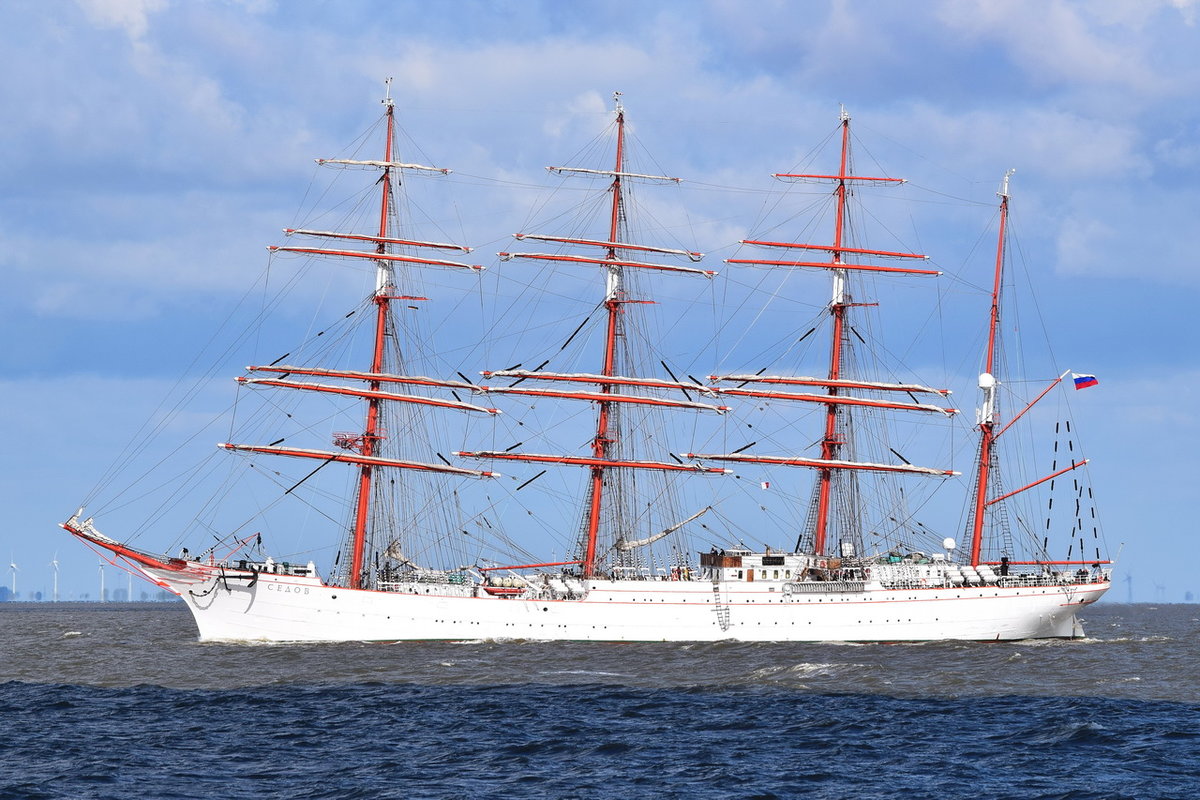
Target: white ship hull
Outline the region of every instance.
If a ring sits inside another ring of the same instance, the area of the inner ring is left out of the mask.
[[[180,595],[192,610],[202,641],[323,642],[437,640],[672,641],[795,641],[882,642],[954,640],[984,641],[1082,637],[1076,611],[1100,598],[1111,584],[1107,581],[1062,585],[1003,587],[995,586],[892,589],[866,587],[863,591],[786,591],[784,584],[648,580],[590,580],[578,599],[543,599],[490,596],[479,587],[434,584],[408,592],[351,590],[323,584],[317,577],[259,574],[256,578],[193,563],[183,571],[139,566],[152,579]]]

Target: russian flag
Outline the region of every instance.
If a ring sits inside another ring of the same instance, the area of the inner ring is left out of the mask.
[[[1072,373],[1072,377],[1074,381],[1075,389],[1078,390],[1096,386],[1098,382],[1097,378],[1093,375]]]

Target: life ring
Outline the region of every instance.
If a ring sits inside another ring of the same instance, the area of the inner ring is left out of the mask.
[[[782,591],[783,596],[792,596],[794,589],[792,582],[788,582],[783,584]]]

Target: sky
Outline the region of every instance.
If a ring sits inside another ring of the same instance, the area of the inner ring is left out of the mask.
[[[924,204],[910,219],[915,243],[955,266],[975,250],[1000,178],[1009,167],[1022,257],[1039,276],[1041,306],[1063,367],[1097,374],[1101,383],[1076,400],[1108,544],[1119,555],[1113,601],[1177,602],[1200,590],[1191,562],[1200,556],[1194,529],[1200,363],[1193,324],[1200,292],[1200,225],[1200,3],[1193,0],[933,0],[923,3],[758,0],[392,1],[9,0],[0,7],[0,332],[0,413],[7,446],[0,464],[0,558],[17,565],[18,593],[51,592],[51,560],[58,559],[63,598],[97,593],[97,560],[58,528],[190,363],[198,341],[244,294],[313,185],[313,158],[339,154],[378,117],[384,77],[392,76],[399,117],[433,158],[452,162],[459,205],[443,227],[491,254],[523,222],[546,165],[571,158],[608,123],[612,91],[620,90],[638,142],[669,172],[698,181],[685,221],[691,237],[723,259],[761,211],[762,194],[715,187],[763,187],[830,135],[843,103],[872,160],[911,180]]]

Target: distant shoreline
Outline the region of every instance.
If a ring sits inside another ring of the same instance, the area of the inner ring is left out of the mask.
[[[85,606],[108,607],[132,607],[143,608],[147,606],[163,605],[170,606],[182,602],[181,598],[171,596],[164,599],[153,599],[129,601],[63,600],[56,601],[50,600],[6,600],[0,601],[0,608],[11,606],[22,606],[43,608],[51,606],[63,606],[76,607]]]

